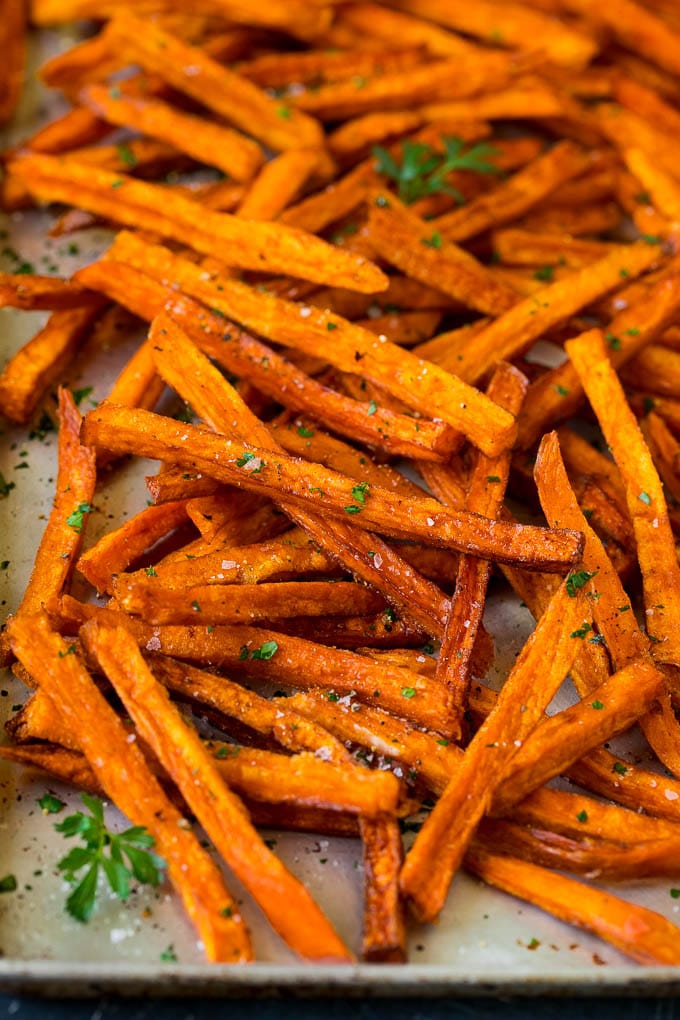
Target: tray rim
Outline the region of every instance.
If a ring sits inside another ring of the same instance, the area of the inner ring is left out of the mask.
[[[609,966],[597,971],[584,967],[567,973],[558,971],[492,976],[482,968],[461,976],[443,964],[411,964],[406,966],[386,964],[324,965],[295,965],[256,963],[241,967],[225,965],[167,965],[160,971],[157,964],[63,962],[56,960],[0,960],[0,992],[59,998],[93,998],[106,994],[129,998],[141,994],[155,998],[187,997],[262,998],[287,996],[305,998],[340,996],[349,998],[398,996],[436,998],[451,997],[472,998],[499,996],[528,998],[591,997],[605,998],[620,995],[644,995],[660,998],[680,995],[680,972],[673,966]]]

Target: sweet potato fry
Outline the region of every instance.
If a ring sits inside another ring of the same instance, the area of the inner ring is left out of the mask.
[[[83,532],[89,515],[93,509],[96,474],[93,451],[81,442],[79,436],[81,418],[69,390],[59,389],[59,415],[58,466],[55,500],[37,552],[31,576],[16,613],[16,617],[30,616],[39,611],[50,597],[59,597],[67,587],[82,544]],[[0,636],[0,661],[6,665],[10,657],[5,633]]]
[[[399,873],[403,859],[402,839],[396,818],[386,814],[375,818],[361,819],[360,828],[363,845],[363,860],[365,876],[365,897],[362,939],[362,959],[368,962],[400,963],[406,961],[406,930],[404,912],[399,890]]]
[[[458,725],[458,737],[462,733],[464,714],[467,708],[468,692],[471,680],[470,668],[475,641],[482,618],[491,569],[490,564],[473,557],[463,555],[460,559],[435,677],[448,687],[450,695],[449,704]],[[488,458],[480,454],[472,472],[465,502],[466,509],[497,519],[503,502],[510,469],[510,450],[497,458]],[[526,379],[512,366],[501,364],[495,372],[487,392],[500,405],[515,415],[519,412],[527,385]]]
[[[84,340],[87,333],[104,306],[104,300],[83,307],[54,311],[42,329],[7,362],[0,376],[0,404],[4,416],[23,425],[29,421],[46,389],[58,380]]]
[[[358,487],[352,479],[309,462],[305,465],[305,479],[301,480],[298,461],[276,452],[272,461],[270,451],[212,433],[205,428],[177,423],[146,411],[119,408],[104,403],[86,415],[83,434],[88,444],[117,453],[135,452],[140,455],[182,464],[188,469],[209,473],[221,481],[268,495],[314,512],[325,510],[337,517],[348,512],[361,530],[378,530],[396,537],[422,539],[427,543],[459,550],[504,563],[518,563],[532,569],[561,573],[576,562],[580,554],[581,540],[578,534],[491,521],[474,514],[446,509],[433,499],[396,496],[376,486],[361,491],[362,499],[352,493]]]
[[[673,624],[680,611],[680,572],[661,482],[633,414],[628,407],[621,386],[607,357],[603,339],[595,335],[586,345],[580,338],[568,342],[566,348],[614,456],[624,482],[628,507],[636,538],[645,599],[647,632],[654,642],[652,651],[656,662],[680,664],[680,638]]]
[[[502,856],[476,844],[466,855],[465,867],[487,882],[506,892],[533,903],[564,921],[590,931],[612,944],[623,953],[645,964],[677,964],[680,959],[678,951],[677,928],[659,914],[534,865],[514,858]]]
[[[252,183],[238,210],[239,216],[248,219],[275,220],[298,194],[309,177],[313,175],[322,165],[323,152],[319,149],[301,148],[287,151],[265,165]]]
[[[125,610],[153,624],[213,624],[267,621],[299,616],[325,616],[366,614],[380,612],[385,606],[385,601],[378,594],[350,582],[334,581],[275,582],[252,585],[196,585],[181,590],[147,584],[137,585],[119,578],[112,584],[117,603]]]
[[[674,222],[680,221],[680,182],[656,163],[651,155],[641,148],[630,148],[623,151],[624,159],[631,172],[650,195],[655,206],[663,216]]]
[[[680,57],[678,51],[680,36],[651,11],[633,0],[614,0],[604,9],[594,10],[586,0],[567,0],[570,10],[581,12],[598,22],[604,23],[615,35],[625,47],[646,58],[652,63],[673,74],[680,74]]]
[[[184,500],[145,508],[114,531],[106,534],[92,547],[79,557],[75,566],[99,592],[111,592],[111,576],[125,570],[158,541],[187,521],[187,506]]]
[[[427,120],[445,119],[476,120],[510,120],[559,116],[564,113],[565,103],[555,90],[543,80],[528,77],[524,79],[519,79],[501,91],[474,96],[464,100],[445,101],[426,105],[420,108],[421,115]]]
[[[23,84],[26,50],[27,11],[24,3],[4,0],[0,14],[0,44],[3,54],[3,65],[0,77],[0,123],[5,123],[11,118],[19,101]]]
[[[525,213],[567,181],[583,173],[588,165],[588,158],[584,151],[570,141],[563,141],[490,191],[478,197],[468,204],[437,218],[434,223],[443,237],[452,241],[465,240],[492,226],[513,220]]]
[[[470,382],[480,379],[496,361],[511,359],[525,352],[534,341],[548,329],[560,323],[605,293],[620,285],[623,273],[626,279],[639,275],[652,266],[659,257],[655,247],[644,244],[633,244],[619,247],[597,262],[556,283],[548,285],[534,295],[516,304],[475,337],[474,348],[456,350],[460,355],[458,372],[462,378]]]
[[[277,224],[247,221],[201,207],[176,192],[170,200],[166,188],[69,160],[36,154],[21,157],[10,164],[9,173],[18,173],[32,195],[46,201],[77,202],[78,206],[114,221],[172,238],[208,255],[213,255],[217,244],[228,250],[230,263],[239,267],[261,270],[295,272],[319,281],[370,292],[381,289],[386,281],[379,269],[359,256],[350,255],[296,230]]]
[[[91,653],[96,656],[140,730],[140,734],[151,746],[161,762],[178,784],[183,795],[227,862],[254,897],[274,927],[297,953],[307,959],[347,961],[351,956],[307,891],[284,867],[264,844],[248,820],[241,803],[226,786],[197,737],[185,723],[145,664],[132,637],[122,628],[109,628],[93,622],[84,628],[83,637]]]
[[[676,317],[680,302],[680,277],[676,271],[671,271],[660,279],[649,293],[623,310],[610,321],[607,333],[609,352],[612,364],[618,369],[623,366],[657,336]],[[574,413],[583,401],[583,387],[573,366],[568,361],[549,371],[531,384],[519,418],[519,446],[525,448],[531,446],[549,426]],[[585,332],[584,337],[588,338],[591,332]]]
[[[402,109],[406,106],[427,100],[462,98],[505,86],[521,68],[520,62],[512,60],[504,54],[483,51],[471,57],[467,54],[399,72],[370,76],[359,90],[354,77],[320,86],[318,90],[305,90],[293,97],[294,107],[325,121],[336,121],[378,110]]]
[[[563,23],[558,23],[539,11],[517,3],[499,5],[486,0],[468,6],[461,0],[452,3],[447,0],[398,0],[398,8],[452,29],[482,39],[485,43],[490,39],[498,45],[531,50],[535,44],[535,40],[540,39],[542,48],[548,55],[551,61],[559,66],[579,69],[587,64],[596,51],[596,44],[594,40],[568,27]]]
[[[410,406],[428,416],[434,413],[466,434],[470,440],[490,455],[510,441],[513,431],[512,418],[486,397],[461,383],[457,378],[422,361],[407,351],[387,342],[377,342],[373,334],[340,318],[305,305],[300,306],[268,294],[258,293],[246,285],[217,274],[207,281],[199,268],[159,247],[141,244],[128,235],[124,239],[120,236],[109,254],[148,273],[177,280],[183,290],[252,330],[286,345],[317,355],[322,352],[341,370],[356,374],[358,368],[367,379],[382,385]]]
[[[223,884],[219,871],[190,829],[182,826],[182,817],[166,797],[148,768],[139,748],[128,740],[128,733],[96,687],[77,655],[69,655],[67,646],[59,635],[51,631],[44,614],[16,617],[11,626],[12,647],[19,659],[39,681],[41,687],[75,735],[101,785],[117,806],[136,824],[144,825],[154,838],[157,851],[167,862],[169,875],[202,939],[208,959],[217,962],[244,962],[252,958],[249,936],[236,904]]]
[[[657,469],[670,495],[676,502],[680,503],[680,445],[662,418],[652,410],[640,423],[643,435],[652,454]]]
[[[170,144],[200,162],[215,166],[237,181],[249,181],[262,163],[262,154],[258,145],[237,131],[191,114],[181,112],[159,99],[128,95],[120,89],[112,94],[112,90],[103,85],[92,84],[79,91],[79,101],[109,123],[124,127],[133,127],[144,134]]]
[[[13,307],[25,310],[56,309],[70,309],[101,304],[93,293],[70,281],[52,277],[33,275],[0,273],[0,307]]]
[[[566,581],[557,592],[525,646],[507,680],[495,706],[469,745],[458,770],[420,831],[402,869],[401,890],[421,919],[433,920],[442,909],[450,883],[479,822],[491,801],[495,788],[506,774],[518,748],[532,732],[572,663],[576,650],[574,639],[570,636],[582,620],[586,607],[578,591]],[[548,640],[554,651],[548,665],[543,660],[543,640]],[[543,674],[539,685],[537,679],[538,661]]]
[[[354,3],[339,11],[339,18],[343,24],[348,25],[362,33],[366,33],[388,41],[392,46],[395,38],[411,45],[424,45],[431,54],[441,57],[471,56],[478,51],[474,44],[454,33],[445,30],[418,15],[414,16],[386,8],[376,3]]]
[[[508,264],[543,266],[569,266],[575,269],[590,265],[616,249],[616,245],[610,242],[578,238],[556,234],[534,234],[529,231],[517,228],[507,228],[492,232],[493,247],[501,262]]]
[[[371,205],[365,234],[373,250],[409,276],[433,286],[458,301],[486,314],[498,315],[508,310],[516,301],[516,297],[510,290],[494,280],[487,270],[472,257],[454,244],[442,243],[442,235],[408,210],[395,199],[376,192]]]
[[[237,127],[252,135],[274,150],[321,145],[322,136],[319,126],[314,120],[286,103],[274,100],[256,86],[211,58],[201,49],[183,42],[180,38],[126,11],[120,11],[108,25],[106,31],[109,43],[133,63],[139,64],[145,70],[159,75],[173,87],[197,100]]]
[[[633,384],[639,389],[655,393],[663,394],[673,397],[679,392],[680,382],[680,352],[671,349],[664,345],[658,344],[651,344],[636,355],[621,373],[622,381],[626,384]]]
[[[276,741],[281,746],[293,752],[312,751],[321,759],[342,763],[350,758],[345,746],[322,727],[278,702],[274,702],[228,679],[161,655],[147,653],[147,660],[155,677],[175,694],[210,707],[231,719],[235,719],[249,730]]]

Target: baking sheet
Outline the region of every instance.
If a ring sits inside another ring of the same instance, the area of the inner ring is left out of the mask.
[[[36,800],[49,790],[77,810],[79,797],[61,784],[0,762],[0,876],[15,874],[17,891],[0,895],[0,988],[59,994],[98,994],[103,991],[204,994],[332,993],[355,994],[617,994],[623,991],[676,993],[680,984],[675,968],[639,968],[609,946],[463,874],[458,874],[438,925],[410,929],[410,964],[402,966],[313,967],[296,961],[241,890],[244,914],[252,930],[258,963],[242,968],[206,965],[194,932],[167,885],[156,891],[140,887],[125,904],[104,892],[92,920],[85,926],[70,918],[63,909],[68,889],[55,865],[72,844],[53,829],[60,816],[44,816]],[[55,472],[56,434],[5,427],[0,438],[0,471],[13,488],[0,503],[0,563],[0,607],[4,615],[18,605],[51,504]],[[305,882],[353,950],[360,948],[362,867],[359,841],[272,832],[275,848],[290,869]],[[0,245],[0,268],[11,271],[22,262],[31,262],[37,272],[65,275],[97,256],[111,240],[108,232],[92,230],[64,239],[45,242],[47,215],[32,211],[9,216]],[[88,519],[87,544],[147,504],[142,476],[155,466],[137,463],[117,469],[96,499],[96,510]],[[87,352],[66,380],[75,390],[93,389],[81,399],[83,411],[104,396],[120,365],[128,358],[140,338],[130,334],[106,349]],[[491,684],[506,674],[531,627],[531,616],[499,591],[491,599],[486,622],[496,641],[498,658]],[[0,366],[42,324],[47,314],[0,310]],[[671,882],[641,882],[613,890],[680,922],[680,902],[670,897]],[[35,87],[27,92],[9,143],[24,137],[45,115],[48,99]],[[27,694],[8,672],[0,673],[0,721],[4,723]],[[71,46],[76,36],[70,30],[41,36],[40,55]],[[110,825],[126,824],[113,807],[107,810]],[[178,963],[165,963],[160,958],[172,945]],[[625,747],[637,761],[640,751],[633,737]],[[567,688],[553,706],[561,707],[570,696]],[[238,893],[238,884],[229,876],[229,885]]]

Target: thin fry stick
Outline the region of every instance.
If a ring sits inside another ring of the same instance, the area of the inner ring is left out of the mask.
[[[624,482],[628,507],[636,538],[645,599],[647,632],[655,642],[652,651],[655,661],[680,665],[680,636],[673,622],[680,617],[680,572],[661,482],[633,414],[628,407],[619,382],[606,354],[603,338],[596,336],[586,344],[579,338],[568,342],[566,348],[614,456]]]
[[[206,829],[224,858],[250,891],[274,927],[295,951],[306,959],[348,961],[351,956],[309,894],[266,847],[248,821],[241,804],[224,783],[193,731],[187,727],[142,659],[134,640],[125,630],[94,623],[86,626],[82,634],[89,649],[98,659],[139,728],[140,732],[178,784],[189,805]]]
[[[175,192],[170,198],[165,188],[70,160],[37,154],[23,156],[10,163],[9,172],[18,174],[32,195],[46,201],[76,201],[79,206],[113,221],[148,230],[189,245],[208,255],[214,254],[216,244],[227,246],[232,265],[250,269],[292,272],[315,280],[372,292],[385,285],[385,277],[376,267],[360,256],[355,256],[328,245],[319,239],[280,224],[245,221],[226,213],[213,212]]]
[[[454,778],[446,789],[418,835],[402,869],[401,890],[422,920],[433,920],[442,909],[450,883],[480,820],[490,803],[495,787],[505,775],[518,748],[535,728],[541,716],[572,663],[577,648],[571,635],[587,610],[577,590],[573,595],[565,582],[554,597],[525,646],[504,686],[495,707],[469,745]],[[543,660],[543,643],[548,638],[554,653],[547,667]],[[538,661],[543,674],[537,683]]]
[[[148,768],[139,748],[128,740],[128,733],[96,687],[77,655],[68,655],[68,647],[59,635],[50,630],[44,614],[16,617],[11,626],[11,638],[14,652],[39,682],[56,709],[74,733],[101,785],[116,804],[136,824],[144,825],[154,838],[157,851],[167,862],[170,877],[199,933],[209,960],[216,962],[244,962],[252,958],[249,936],[237,907],[224,886],[219,872],[190,829],[182,825],[182,817],[166,797]]]

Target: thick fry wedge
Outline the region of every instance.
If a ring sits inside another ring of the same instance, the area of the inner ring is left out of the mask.
[[[91,653],[96,656],[146,740],[179,786],[189,805],[212,838],[223,857],[252,894],[271,923],[294,950],[306,959],[349,961],[351,956],[309,894],[266,847],[249,821],[239,800],[231,793],[195,734],[187,726],[145,664],[132,637],[123,628],[110,628],[93,622],[84,628],[83,637]]]
[[[74,733],[101,785],[117,806],[136,824],[144,825],[154,838],[157,851],[167,862],[169,875],[201,937],[208,959],[215,962],[245,962],[252,958],[249,936],[235,902],[225,888],[218,870],[189,827],[183,827],[181,814],[169,801],[148,768],[140,749],[128,739],[128,733],[96,687],[77,655],[68,654],[68,647],[59,635],[50,629],[45,615],[15,617],[11,627],[12,646],[18,658],[39,681],[42,689]]]
[[[5,123],[12,117],[19,101],[23,84],[26,53],[27,10],[23,3],[4,0],[0,12],[0,45],[3,55],[3,64],[0,76],[0,123]]]

